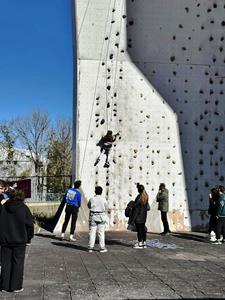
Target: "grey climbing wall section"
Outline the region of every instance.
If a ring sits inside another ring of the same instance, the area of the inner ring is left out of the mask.
[[[166,0],[76,0],[77,20],[78,76],[77,145],[77,174],[82,180],[85,199],[92,197],[96,183],[102,185],[109,204],[108,217],[109,215],[108,229],[125,229],[127,220],[124,215],[124,209],[128,201],[134,199],[137,193],[135,183],[139,182],[145,185],[152,207],[148,220],[148,229],[160,232],[160,219],[155,198],[160,182],[165,182],[170,192],[170,208],[169,219],[172,230],[186,230],[204,228],[208,220],[206,213],[208,202],[207,195],[211,185],[223,183],[223,160],[224,144],[223,139],[224,123],[223,83],[225,54],[223,49],[224,43],[225,12],[224,1]],[[99,148],[95,145],[108,129],[121,133],[110,154],[110,168],[103,168],[104,157],[95,168],[94,163],[99,153]]]
[[[132,25],[127,27],[127,35],[131,42],[128,51],[132,60],[145,76],[161,94],[166,102],[177,115],[186,183],[188,198],[188,203],[191,215],[191,223],[194,228],[204,227],[208,220],[206,212],[208,205],[208,195],[210,188],[217,184],[224,184],[224,159],[223,154],[225,149],[224,138],[224,118],[225,108],[224,95],[225,65],[225,1],[196,1],[192,0],[184,1],[175,0],[167,1],[143,1],[127,1],[127,14]]]

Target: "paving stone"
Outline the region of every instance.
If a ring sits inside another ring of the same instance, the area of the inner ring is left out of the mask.
[[[152,248],[136,250],[132,248],[132,241],[136,239],[136,234],[128,232],[106,232],[108,253],[100,253],[96,251],[89,254],[87,250],[88,238],[88,233],[80,233],[77,242],[60,241],[52,235],[43,231],[40,235],[36,235],[31,245],[27,250],[26,255],[24,282],[24,291],[17,295],[12,294],[0,295],[0,299],[55,300],[69,300],[126,299],[178,299],[182,298],[189,299],[225,298],[225,287],[220,284],[225,281],[225,244],[218,247],[207,242],[203,235],[192,233],[178,234],[162,237],[156,234],[151,234],[150,238],[158,239],[162,242],[173,243],[182,248],[172,249],[158,249]]]

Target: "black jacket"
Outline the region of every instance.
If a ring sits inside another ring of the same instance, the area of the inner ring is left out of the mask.
[[[34,229],[33,218],[31,213],[28,207],[22,202],[15,199],[16,200],[8,200],[4,205],[0,205],[0,245],[23,245],[30,241],[34,234]]]
[[[147,205],[142,205],[141,201],[140,200],[140,195],[138,195],[135,200],[135,202],[134,209],[132,217],[132,223],[136,223],[141,224],[146,222],[147,215],[147,211],[151,209],[150,208],[148,201],[146,204]]]

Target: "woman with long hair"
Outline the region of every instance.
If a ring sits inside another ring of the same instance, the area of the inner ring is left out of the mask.
[[[133,247],[136,249],[146,248],[146,229],[145,225],[147,217],[147,211],[151,209],[150,208],[148,201],[148,195],[143,185],[139,184],[137,184],[137,189],[139,194],[137,196],[135,200],[134,210],[133,215],[133,221],[135,224],[137,232],[138,243]]]

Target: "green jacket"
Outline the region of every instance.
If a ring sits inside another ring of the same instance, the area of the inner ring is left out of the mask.
[[[158,193],[156,197],[156,201],[158,202],[158,210],[165,212],[168,212],[169,210],[169,193],[167,189],[164,189],[166,190],[160,192],[160,190]]]
[[[217,212],[218,217],[223,217],[224,219],[225,215],[225,195],[223,194],[222,193],[219,197],[218,201],[218,205]]]

